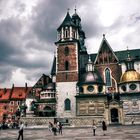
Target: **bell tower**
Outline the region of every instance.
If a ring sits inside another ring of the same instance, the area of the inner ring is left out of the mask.
[[[57,117],[70,117],[75,116],[76,108],[76,102],[75,98],[76,92],[76,84],[78,80],[79,72],[79,55],[82,49],[79,40],[80,42],[80,32],[81,26],[80,24],[81,20],[77,14],[78,20],[79,21],[75,22],[76,19],[72,19],[68,11],[62,23],[57,30],[57,42],[55,42],[56,46],[56,81],[57,99],[58,99],[57,106]]]

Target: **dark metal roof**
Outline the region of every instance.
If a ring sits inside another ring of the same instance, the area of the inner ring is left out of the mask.
[[[117,51],[115,53],[119,60],[120,61],[125,61],[126,60],[128,55],[128,51],[129,51],[129,54],[132,59],[136,60],[140,60],[140,49],[132,49],[134,50],[129,50]]]
[[[55,75],[56,73],[56,57],[54,57],[53,63],[51,71],[51,75]]]
[[[85,72],[85,68],[88,61],[88,59],[89,55],[87,54],[83,54],[79,56],[80,68],[80,70],[83,72],[81,73]],[[114,52],[119,60],[119,62],[122,62],[126,60],[127,56],[128,50],[124,50],[122,51],[118,51]],[[135,60],[140,60],[140,49],[132,49],[134,50],[129,50],[130,56],[131,57]],[[53,65],[52,69],[51,74],[55,74],[56,72],[56,59],[54,59]],[[97,53],[95,54],[90,54],[91,60],[93,62],[94,62],[97,55]]]
[[[73,22],[71,17],[70,16],[68,11],[67,14],[65,18],[62,23],[57,30],[60,30],[61,27],[68,26],[72,26],[76,27],[76,26]]]
[[[85,73],[80,76],[80,79],[78,84],[81,84],[79,85],[84,84],[104,84],[104,83],[100,75],[97,70],[95,70],[92,72],[90,71]]]

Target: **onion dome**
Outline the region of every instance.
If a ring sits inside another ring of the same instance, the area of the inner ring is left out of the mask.
[[[82,84],[104,84],[104,83],[100,75],[96,69],[94,68],[93,63],[91,60],[90,56],[89,54],[88,64],[87,62],[86,69],[86,73],[85,73],[81,76],[80,81],[79,83]]]
[[[121,76],[120,83],[133,82],[135,82],[140,81],[140,74],[134,70],[132,71],[127,71]]]
[[[101,77],[97,71],[95,73],[95,69],[92,73],[92,71],[89,71],[85,73],[81,76],[80,81],[79,83],[84,84],[104,84],[104,83]]]
[[[126,66],[126,70],[124,74],[122,75],[120,79],[120,83],[135,82],[140,81],[140,75],[134,68],[134,60],[131,58],[130,57],[129,52],[127,52],[128,54],[127,58],[125,62]]]

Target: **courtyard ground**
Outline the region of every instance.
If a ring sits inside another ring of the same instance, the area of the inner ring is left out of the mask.
[[[49,132],[50,131],[46,128],[26,128],[24,131],[24,140],[140,140],[140,125],[136,125],[132,126],[133,125],[127,126],[123,126],[119,125],[121,126],[108,126],[107,134],[104,137],[103,134],[101,127],[98,127],[96,131],[96,136],[93,136],[92,130],[93,129],[89,127],[87,128],[63,128],[63,135],[57,134],[57,136],[54,136],[53,133]],[[0,130],[0,140],[16,140],[18,135],[18,130],[14,129],[8,129],[6,130]]]

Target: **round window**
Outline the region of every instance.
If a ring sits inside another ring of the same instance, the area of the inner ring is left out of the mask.
[[[129,88],[132,90],[135,90],[137,86],[134,84],[130,84]]]
[[[88,86],[87,88],[89,92],[92,92],[94,89],[94,87],[92,86]]]
[[[122,88],[121,89],[124,91],[126,91],[126,86],[124,85],[120,87]]]

